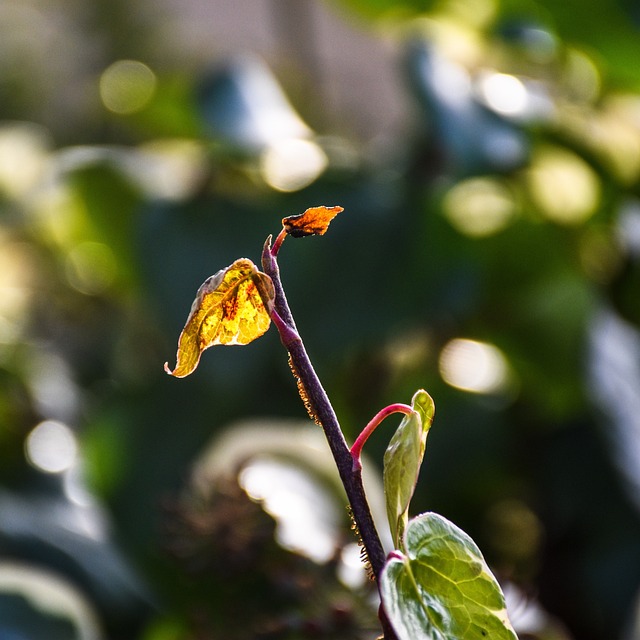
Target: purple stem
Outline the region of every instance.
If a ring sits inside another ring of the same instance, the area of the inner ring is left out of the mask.
[[[377,413],[365,427],[356,439],[353,444],[350,451],[352,458],[353,469],[361,469],[361,453],[364,445],[370,436],[384,419],[395,413],[401,413],[405,415],[410,415],[414,410],[408,405],[400,403],[395,403],[384,408]]]
[[[271,316],[279,331],[282,343],[289,353],[296,373],[302,385],[310,407],[310,411],[322,426],[350,504],[354,520],[360,534],[374,576],[377,583],[386,561],[386,556],[372,517],[362,481],[361,469],[354,469],[352,457],[331,403],[314,369],[298,332],[283,289],[275,253],[271,247],[271,236],[265,243],[262,258],[262,265],[265,273],[271,277],[275,290],[275,302]],[[385,640],[396,640],[396,637],[384,613],[381,618]],[[276,248],[276,253],[282,243],[281,239]]]

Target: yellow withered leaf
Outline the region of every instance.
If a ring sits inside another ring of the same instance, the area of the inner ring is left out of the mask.
[[[172,371],[165,362],[165,371],[176,377],[185,377],[196,369],[203,351],[213,345],[245,345],[264,334],[270,325],[270,312],[273,306],[275,295],[273,284],[270,277],[258,270],[251,260],[242,258],[237,260],[230,266],[209,277],[199,288],[185,326],[179,337],[176,366]]]
[[[339,206],[328,207],[322,206],[309,208],[300,214],[290,216],[283,218],[282,223],[286,232],[293,237],[301,237],[311,235],[323,235],[326,231],[332,219],[344,209]]]

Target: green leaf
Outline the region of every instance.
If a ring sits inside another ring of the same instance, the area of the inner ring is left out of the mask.
[[[381,574],[380,587],[383,606],[399,640],[518,640],[507,616],[504,596],[497,581],[488,567],[479,549],[467,534],[445,518],[435,513],[427,513],[410,520],[404,537],[407,556],[395,551],[391,556]]]
[[[392,438],[384,456],[383,479],[388,519],[394,544],[398,549],[402,543],[404,529],[407,521],[409,505],[415,489],[426,445],[426,439],[434,417],[435,405],[429,394],[423,390],[418,390],[413,396],[411,404],[412,412],[404,418]]]

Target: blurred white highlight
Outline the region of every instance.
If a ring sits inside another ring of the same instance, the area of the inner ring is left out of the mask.
[[[300,190],[315,181],[328,165],[328,158],[319,145],[312,141],[301,139],[285,139],[277,142],[268,147],[261,156],[260,171],[265,182],[278,191],[289,192]]]
[[[27,437],[25,445],[27,457],[30,463],[39,470],[50,473],[58,473],[68,470],[75,463],[78,448],[75,436],[69,427],[62,423],[54,420],[45,420],[36,426]]]
[[[521,80],[514,76],[501,73],[493,73],[483,78],[480,84],[480,90],[487,103],[494,111],[507,116],[523,114],[528,109],[528,92]]]
[[[508,382],[508,366],[505,357],[498,348],[490,344],[462,338],[456,338],[447,343],[442,350],[439,359],[439,369],[442,377],[448,384],[459,389],[476,393],[485,394],[495,393],[505,390]]]
[[[310,476],[297,466],[273,459],[264,458],[251,461],[241,472],[239,478],[240,484],[251,498],[262,503],[264,508],[277,522],[276,537],[278,542],[282,547],[304,555],[318,563],[328,562],[334,555],[338,544],[338,528],[336,508],[332,500]]]

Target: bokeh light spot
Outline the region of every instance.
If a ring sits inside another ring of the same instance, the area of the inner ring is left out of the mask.
[[[483,394],[496,393],[505,390],[508,382],[508,364],[502,352],[496,347],[490,344],[468,339],[456,338],[447,343],[441,351],[439,359],[439,371],[445,382],[458,389]]]
[[[66,263],[66,276],[70,285],[82,293],[89,295],[99,294],[107,289],[115,280],[117,269],[117,264],[113,253],[109,247],[103,243],[87,241],[77,245],[68,252]]]
[[[339,579],[344,585],[352,589],[357,589],[363,587],[368,580],[365,565],[362,559],[362,548],[358,543],[354,542],[345,545],[342,549],[336,571]]]
[[[76,439],[71,429],[61,422],[50,420],[45,420],[36,426],[28,435],[25,445],[27,457],[30,463],[39,470],[51,473],[59,473],[68,469],[74,464],[77,453],[77,444]]]
[[[600,198],[600,184],[597,176],[587,163],[574,153],[555,147],[547,147],[540,150],[533,160],[528,176],[528,183],[532,198],[542,215],[557,223],[569,225],[581,224],[591,217],[597,208]]]
[[[592,135],[591,143],[620,180],[627,184],[632,184],[636,182],[640,174],[640,97],[632,95],[622,95],[607,99],[606,106],[597,118],[592,118],[589,124]]]
[[[25,123],[17,123],[13,124],[3,124],[0,128],[0,191],[14,198],[20,198],[35,187],[42,176],[47,164],[49,141],[48,136],[42,128],[36,125]]]
[[[595,101],[601,93],[601,76],[599,70],[590,57],[583,52],[569,47],[566,54],[566,59],[564,73],[564,82],[565,86],[575,99],[587,102]]]
[[[189,196],[205,178],[208,166],[205,147],[197,141],[185,139],[162,139],[146,143],[139,148],[142,161],[137,157],[131,169],[150,198],[158,199],[179,200]]]
[[[510,189],[499,180],[492,178],[474,178],[460,182],[448,191],[443,202],[443,210],[446,217],[457,230],[466,235],[474,237],[485,237],[496,233],[506,227],[515,218],[516,204]]]
[[[522,501],[515,499],[505,499],[493,505],[487,515],[487,536],[495,552],[499,554],[503,560],[511,562],[521,562],[525,560],[533,560],[538,552],[543,536],[543,526],[534,512]]]
[[[157,82],[154,72],[142,62],[133,60],[118,60],[111,65],[101,74],[99,86],[101,99],[105,107],[112,112],[123,115],[135,113],[144,108],[151,99],[155,91]]]
[[[480,84],[480,89],[483,96],[490,108],[501,114],[510,116],[523,114],[526,110],[529,102],[527,90],[524,85],[517,77],[502,73],[493,73],[484,77]]]
[[[24,327],[27,312],[34,293],[33,284],[37,270],[37,260],[32,249],[27,243],[14,241],[9,234],[0,229],[0,343],[11,343],[20,335]]]
[[[328,160],[326,154],[315,142],[301,139],[287,139],[273,144],[267,148],[262,155],[260,168],[262,176],[266,183],[276,190],[284,192],[291,192],[299,190],[309,185],[324,171],[328,164]]]

